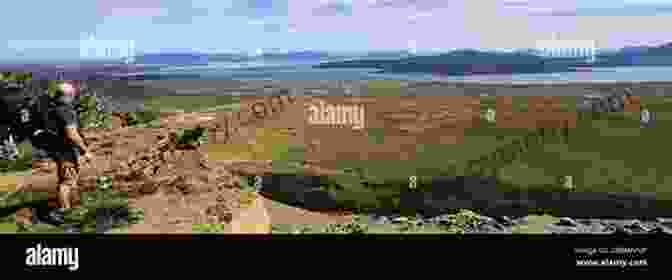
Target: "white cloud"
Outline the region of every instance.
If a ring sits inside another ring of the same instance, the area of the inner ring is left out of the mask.
[[[410,22],[414,22],[422,18],[429,17],[433,15],[431,12],[419,12],[409,16],[407,19]]]

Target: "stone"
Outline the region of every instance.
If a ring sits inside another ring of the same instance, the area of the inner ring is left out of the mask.
[[[530,217],[526,216],[515,220],[516,221],[512,221],[517,225],[528,225],[529,223],[529,218]]]
[[[631,234],[631,232],[622,224],[614,224],[616,225],[612,225],[613,232],[611,233],[618,234]]]
[[[650,230],[649,233],[656,234],[672,234],[672,229],[669,228],[661,225],[657,225]]]
[[[544,225],[544,233],[559,234],[577,233],[579,232],[578,228],[572,227],[559,226],[555,224]]]
[[[410,220],[406,217],[395,217],[397,218],[393,218],[392,221],[394,223],[404,223],[409,221]]]
[[[562,217],[564,218],[560,218],[560,219],[556,225],[570,227],[576,227],[580,225],[575,221],[573,219],[566,217]]]
[[[500,223],[505,226],[510,226],[514,225],[514,223],[512,219],[510,217],[506,216],[500,216],[502,217],[498,217],[497,222]]]
[[[638,220],[634,220],[627,224],[623,226],[628,229],[630,232],[637,233],[648,232],[652,229],[649,228],[640,221]]]

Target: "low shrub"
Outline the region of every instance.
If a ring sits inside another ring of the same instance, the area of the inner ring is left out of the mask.
[[[189,147],[193,148],[208,143],[208,136],[207,129],[200,126],[192,129],[178,129],[176,133],[176,141],[178,146],[185,147]]]
[[[83,88],[79,98],[78,109],[80,120],[80,125],[84,128],[109,128],[111,125],[112,116],[111,109],[111,103],[109,98],[99,94],[95,91],[88,88]]]
[[[157,111],[147,110],[136,112],[132,112],[127,115],[126,123],[130,126],[148,126],[156,122],[160,117],[160,112]]]
[[[94,191],[81,194],[81,205],[73,209],[66,214],[66,223],[79,229],[81,233],[94,232],[105,232],[115,228],[123,227],[141,221],[144,216],[142,209],[133,208],[129,206],[127,194],[112,190],[112,178],[105,176],[99,176],[96,181],[96,188]]]
[[[214,224],[194,224],[192,229],[194,232],[203,233],[223,233],[225,230],[225,226],[222,224],[212,223]]]

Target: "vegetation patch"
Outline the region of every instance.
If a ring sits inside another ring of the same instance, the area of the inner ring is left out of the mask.
[[[137,112],[132,112],[128,113],[125,120],[128,126],[143,127],[158,127],[159,123],[160,113],[159,111],[149,110],[144,110]]]
[[[223,224],[211,223],[208,223],[204,224],[194,224],[192,228],[193,231],[197,233],[224,233],[225,231],[225,225]]]
[[[79,98],[78,109],[80,121],[80,125],[84,128],[107,128],[111,127],[112,113],[110,110],[110,101],[109,97],[103,96],[92,90],[87,89],[87,90],[82,91]]]
[[[355,215],[350,223],[341,224],[313,225],[293,225],[289,224],[283,225],[272,225],[272,234],[426,234],[430,233],[441,234],[463,234],[471,232],[483,222],[483,217],[469,210],[462,209],[453,214],[448,215],[441,223],[427,223],[415,217],[409,217],[405,216],[394,218],[391,223],[379,224],[372,223],[362,216]]]
[[[80,205],[70,210],[65,212],[65,224],[59,225],[41,223],[26,225],[22,224],[17,226],[12,217],[15,211],[21,208],[31,208],[42,207],[47,204],[48,195],[44,193],[22,192],[9,194],[5,193],[0,199],[0,227],[12,232],[31,233],[57,233],[72,230],[82,233],[102,233],[125,228],[131,224],[140,222],[144,216],[142,209],[130,207],[127,195],[112,189],[112,181],[110,177],[102,176],[96,179],[97,186],[94,191],[82,193],[80,199]],[[10,225],[14,224],[15,228]]]
[[[264,128],[255,129],[255,135],[252,142],[244,143],[211,144],[206,146],[206,150],[208,157],[214,160],[262,160],[285,161],[296,161],[304,159],[305,146],[290,143],[289,139],[280,131],[276,131],[272,129]]]
[[[199,126],[195,128],[185,129],[178,129],[176,133],[176,143],[179,147],[183,147],[194,148],[208,143],[208,133],[207,129]]]
[[[71,210],[66,216],[66,223],[79,229],[81,233],[96,232],[105,232],[117,228],[124,227],[142,220],[144,215],[142,209],[135,208],[131,208],[126,194],[112,189],[112,178],[105,176],[96,177],[96,189],[91,192],[82,193],[80,199],[81,205]]]

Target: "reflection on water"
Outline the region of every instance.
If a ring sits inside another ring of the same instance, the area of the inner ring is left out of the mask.
[[[172,76],[196,75],[204,79],[246,79],[250,80],[263,79],[296,80],[378,80],[383,79],[406,80],[446,80],[491,81],[670,81],[672,76],[672,67],[667,66],[655,67],[615,67],[595,68],[591,71],[548,73],[475,75],[465,76],[442,76],[420,73],[376,73],[379,69],[317,69],[307,65],[290,65],[279,67],[261,66],[250,68],[243,67],[239,68],[225,67],[217,65],[210,65],[206,67],[188,67],[174,68],[144,73],[150,75],[159,75],[168,78]]]

